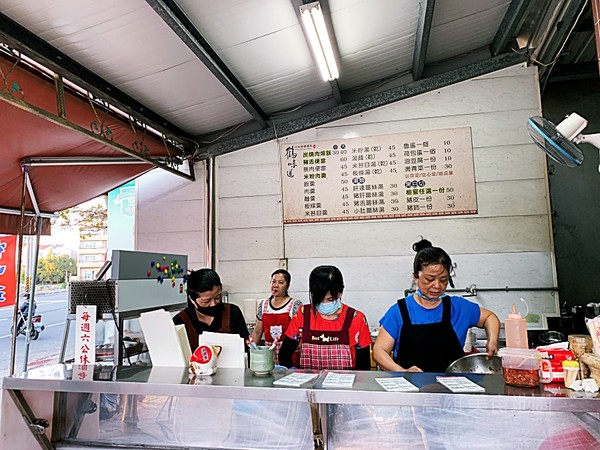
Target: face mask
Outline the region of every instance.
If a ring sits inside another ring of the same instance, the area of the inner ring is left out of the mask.
[[[323,302],[316,306],[317,309],[321,314],[328,315],[334,314],[341,306],[341,298],[334,301],[326,303]]]
[[[214,317],[218,315],[223,309],[223,302],[222,304],[221,302],[216,305],[208,307],[198,306],[200,305],[195,304],[197,311],[204,315]]]
[[[439,301],[441,297],[433,298],[428,297],[423,294],[420,290],[421,289],[417,289],[416,292],[417,296],[418,295],[425,300],[432,302],[434,302]]]

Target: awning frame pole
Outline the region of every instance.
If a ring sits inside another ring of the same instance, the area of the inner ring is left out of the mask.
[[[29,306],[26,330],[26,340],[25,351],[23,361],[22,372],[26,372],[27,370],[30,345],[35,296],[37,280],[37,269],[39,254],[42,223],[42,218],[38,216],[36,223],[36,243],[34,251],[30,271],[31,275],[31,285]]]
[[[9,371],[9,376],[14,375],[15,362],[16,356],[16,339],[17,321],[19,306],[20,289],[21,267],[24,229],[25,209],[25,198],[27,190],[26,176],[26,172],[23,170],[20,221],[18,239],[16,289],[16,296],[13,308],[13,323],[12,327],[13,331],[11,338],[11,351]]]

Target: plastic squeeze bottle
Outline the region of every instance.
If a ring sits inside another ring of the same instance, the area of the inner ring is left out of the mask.
[[[527,326],[526,318],[521,317],[521,315],[516,309],[516,305],[512,303],[512,312],[508,314],[504,324],[505,326],[506,346],[510,348],[521,348],[528,349]]]

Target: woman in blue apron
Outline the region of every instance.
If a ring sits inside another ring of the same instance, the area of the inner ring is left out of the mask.
[[[485,329],[487,336],[486,350],[489,357],[497,352],[500,321],[494,313],[464,298],[445,294],[448,283],[454,288],[451,276],[452,261],[449,255],[441,248],[432,246],[431,242],[424,239],[412,245],[416,253],[413,266],[413,275],[416,286],[416,292],[396,302],[385,314],[380,321],[381,327],[373,349],[373,358],[382,370],[392,371],[431,372],[444,372],[450,363],[464,355],[463,349],[468,329],[475,326]]]

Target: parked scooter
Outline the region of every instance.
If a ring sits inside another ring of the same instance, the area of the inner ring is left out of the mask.
[[[27,293],[23,295],[24,300],[18,311],[17,328],[17,335],[26,335],[26,331],[29,308],[30,294]],[[30,335],[31,339],[35,340],[38,339],[39,335],[46,327],[42,324],[42,316],[35,314],[37,306],[34,299],[32,307],[32,315]],[[13,333],[14,327],[11,327],[11,334]]]

